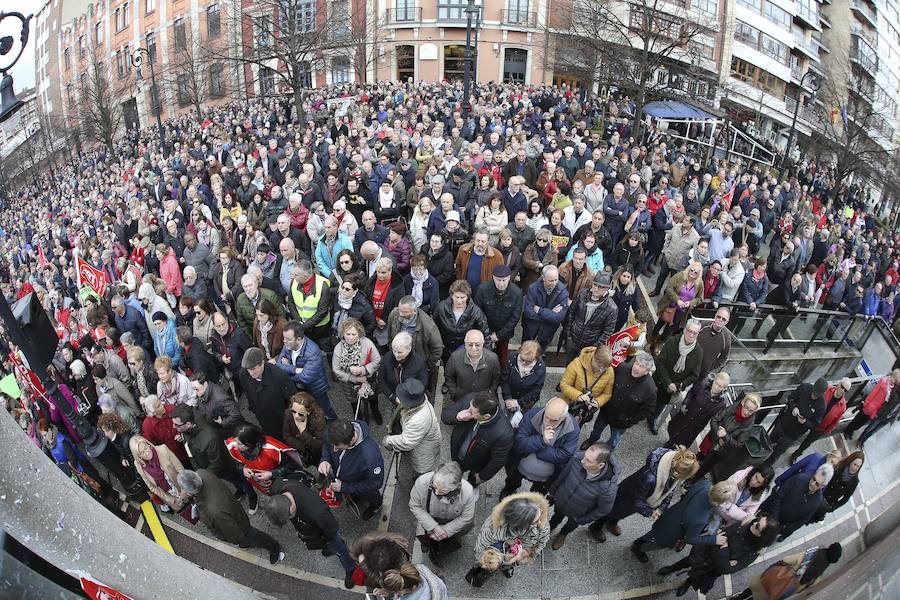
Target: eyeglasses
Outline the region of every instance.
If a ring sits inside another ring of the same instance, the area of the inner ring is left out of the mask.
[[[130,366],[136,366],[140,363],[136,362],[129,361],[128,364]]]
[[[549,240],[543,239],[536,239],[537,243],[541,244],[545,244],[549,242]]]
[[[342,290],[347,291],[353,291],[354,289],[352,286],[348,285],[342,285],[341,288]]]
[[[295,415],[302,416],[306,416],[308,413],[305,411],[296,411],[292,409],[291,408],[291,413]]]

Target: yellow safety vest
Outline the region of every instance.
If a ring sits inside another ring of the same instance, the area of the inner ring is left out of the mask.
[[[326,286],[330,286],[330,281],[318,274],[316,274],[311,296],[304,296],[302,286],[295,281],[291,282],[291,290],[292,298],[300,319],[304,322],[312,318],[318,309],[322,293],[322,289]],[[315,326],[320,326],[328,324],[330,320],[330,312],[326,312],[324,318]]]

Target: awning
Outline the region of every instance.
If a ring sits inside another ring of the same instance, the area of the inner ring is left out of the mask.
[[[719,119],[715,115],[692,106],[683,102],[671,100],[657,101],[651,102],[643,106],[642,112],[661,119],[683,119],[706,120],[715,120]]]

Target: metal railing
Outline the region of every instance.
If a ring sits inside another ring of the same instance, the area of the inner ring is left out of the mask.
[[[531,11],[526,11],[515,9],[501,9],[501,24],[520,27],[536,28],[538,25],[537,16],[537,12]]]
[[[810,5],[795,3],[796,11],[796,16],[811,25],[818,28],[820,27],[818,10],[816,10]]]
[[[855,62],[872,77],[876,76],[878,69],[878,60],[877,56],[871,57],[865,53],[858,47],[851,47],[850,57],[851,61]]]
[[[851,0],[850,5],[851,9],[860,13],[875,27],[877,27],[877,18],[873,9],[863,0]]]
[[[419,23],[422,19],[422,7],[411,7],[392,8],[386,9],[385,18],[385,23],[389,25],[409,23]]]
[[[801,32],[794,32],[794,46],[800,49],[818,60],[818,46],[814,40],[807,40]]]

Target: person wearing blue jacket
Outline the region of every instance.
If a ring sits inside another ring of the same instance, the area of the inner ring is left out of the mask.
[[[322,449],[322,457],[317,470],[329,480],[328,488],[336,494],[348,494],[359,504],[360,500],[367,505],[360,515],[366,521],[376,514],[381,507],[383,501],[381,490],[384,479],[384,461],[378,444],[371,438],[368,424],[362,421],[351,421],[341,419],[330,422],[327,427]]]
[[[506,467],[507,479],[500,496],[502,500],[518,490],[524,477],[533,483],[532,492],[542,493],[558,470],[566,464],[576,452],[581,426],[568,410],[568,405],[562,397],[552,397],[544,407],[535,407],[525,413],[516,431],[513,449]]]
[[[764,303],[770,287],[766,272],[767,262],[766,258],[761,257],[754,260],[754,268],[746,273],[738,291],[737,300],[749,304],[749,312],[745,309],[739,309],[734,312],[736,314],[732,331],[737,335],[740,331],[745,319],[755,313],[757,306]]]
[[[302,325],[299,321],[293,320],[284,325],[283,332],[283,348],[276,362],[277,366],[290,375],[294,383],[313,396],[328,421],[338,419],[327,393],[330,387],[325,371],[322,352],[315,342],[305,337]]]
[[[878,315],[882,300],[882,286],[881,282],[877,282],[874,286],[866,291],[863,300],[863,314],[870,318]]]
[[[645,563],[649,561],[648,550],[674,547],[683,538],[688,545],[724,546],[728,543],[724,534],[717,531],[717,523],[715,519],[715,507],[734,501],[735,491],[734,483],[724,481],[713,486],[707,479],[702,479],[690,486],[680,500],[662,513],[652,526],[651,531],[637,539],[631,546],[631,551],[640,562]]]
[[[841,461],[842,456],[838,450],[833,450],[827,453],[815,452],[807,455],[798,461],[793,463],[790,467],[778,476],[775,480],[776,487],[782,485],[790,478],[798,474],[813,475],[819,467],[827,462],[836,468]]]
[[[130,305],[120,296],[116,295],[111,300],[111,306],[113,310],[115,325],[121,333],[130,332],[134,337],[135,345],[139,346],[148,351],[153,351],[153,340],[147,325],[145,317],[142,311]]]
[[[157,357],[162,356],[168,356],[172,359],[173,367],[180,367],[183,351],[177,342],[176,329],[174,321],[170,319],[164,312],[158,311],[152,315],[153,322],[156,330],[156,334],[153,338],[154,344],[154,350]]]
[[[565,285],[559,281],[559,273],[557,267],[553,265],[546,265],[542,271],[542,276],[530,285],[526,293],[523,314],[523,340],[536,340],[544,348],[548,347],[556,332],[565,320],[569,305],[568,291]]]
[[[337,219],[332,216],[327,216],[324,221],[324,234],[322,238],[317,241],[315,248],[315,262],[320,274],[325,278],[329,278],[336,265],[337,256],[344,249],[354,251],[353,242],[347,234],[339,230]]]

